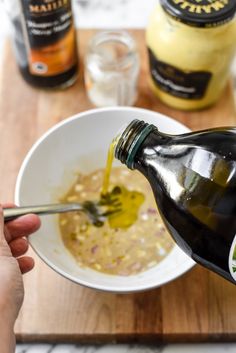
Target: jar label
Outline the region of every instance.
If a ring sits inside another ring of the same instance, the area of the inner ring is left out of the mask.
[[[149,47],[148,51],[149,53],[149,58],[150,70],[153,81],[157,85],[159,89],[176,97],[187,99],[200,99],[204,96],[211,78],[212,74],[206,71],[184,71],[157,59]]]
[[[75,30],[73,24],[73,20],[70,0],[21,0],[23,14],[22,19],[26,44],[29,68],[30,73],[34,75],[45,76],[51,76],[63,73],[76,64],[76,45]]]
[[[234,280],[236,281],[236,236],[235,236],[230,249],[229,258],[229,267],[230,273]]]

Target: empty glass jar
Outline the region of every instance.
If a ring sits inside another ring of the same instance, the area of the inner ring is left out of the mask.
[[[134,39],[125,31],[103,31],[98,33],[90,40],[85,58],[85,84],[88,96],[93,104],[99,107],[106,106],[128,106],[133,105],[137,97],[137,83],[140,65],[139,57]]]

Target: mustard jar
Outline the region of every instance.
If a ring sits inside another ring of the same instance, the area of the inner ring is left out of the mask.
[[[201,109],[211,105],[217,101],[226,85],[230,74],[230,70],[236,47],[236,0],[160,0],[152,14],[146,32],[146,39],[148,50],[151,82],[151,86],[156,96],[169,106],[183,110]]]

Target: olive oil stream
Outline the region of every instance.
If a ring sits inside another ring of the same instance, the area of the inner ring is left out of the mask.
[[[110,177],[114,158],[114,154],[118,138],[117,138],[112,141],[109,147],[106,166],[104,173],[104,176],[101,194],[101,203],[108,205],[109,212],[108,219],[109,224],[111,228],[127,228],[134,224],[138,217],[139,208],[145,200],[145,196],[141,193],[137,191],[132,191],[128,190],[125,186],[121,185],[117,185],[109,192],[110,181]],[[115,203],[111,202],[115,199]]]

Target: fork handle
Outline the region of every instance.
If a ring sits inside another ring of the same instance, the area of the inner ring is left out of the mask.
[[[67,204],[55,204],[45,205],[31,206],[27,206],[11,208],[5,208],[3,209],[4,221],[10,221],[15,219],[21,216],[29,214],[46,215],[51,214],[62,213],[72,211],[85,211],[84,207],[80,204],[69,203]]]

